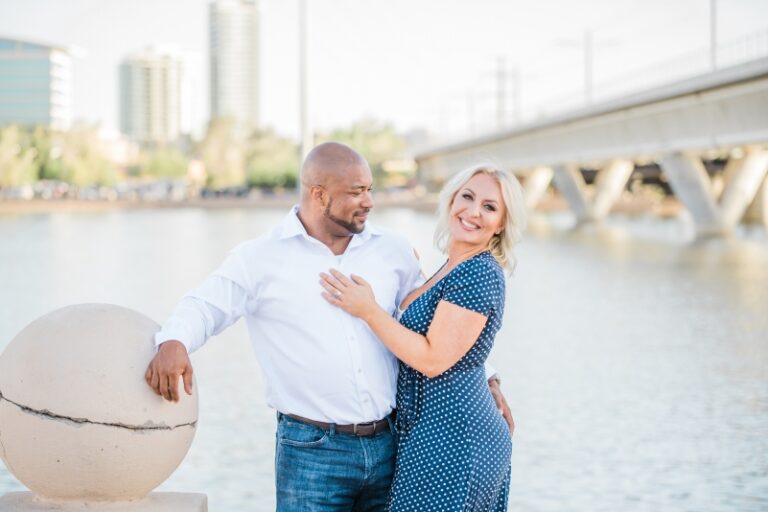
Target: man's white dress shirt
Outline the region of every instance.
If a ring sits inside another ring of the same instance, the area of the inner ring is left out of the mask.
[[[320,273],[335,268],[347,275],[358,274],[371,284],[377,301],[382,308],[393,314],[408,293],[422,283],[420,266],[412,248],[404,237],[367,224],[362,233],[354,235],[343,255],[334,255],[326,245],[309,236],[297,216],[298,207],[294,207],[284,220],[269,232],[234,248],[219,269],[183,298],[155,338],[156,344],[173,339],[181,341],[190,353],[240,318],[244,316],[257,358],[265,377],[267,403],[279,411],[325,422],[341,424],[363,423],[381,419],[394,410],[398,361],[363,322],[327,302],[321,296]]]

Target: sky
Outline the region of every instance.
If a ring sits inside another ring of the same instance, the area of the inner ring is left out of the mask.
[[[366,117],[390,123],[402,131],[421,128],[440,133],[472,133],[503,123],[543,116],[584,99],[584,34],[589,28],[593,41],[593,81],[596,100],[602,91],[640,88],[671,72],[696,71],[696,63],[706,63],[710,37],[710,0],[386,0],[308,0],[309,118],[315,131],[344,127]],[[184,54],[189,99],[183,123],[199,135],[208,119],[208,0],[0,0],[0,37],[13,37],[58,45],[75,46],[80,50],[74,64],[74,118],[99,125],[106,131],[118,130],[118,63],[126,56],[153,44],[175,44]],[[260,0],[260,104],[264,125],[297,139],[299,131],[298,0]],[[737,54],[758,50],[768,54],[768,0],[717,0],[717,41]],[[498,93],[500,82],[504,91],[500,121]],[[507,79],[499,81],[499,69],[505,70]]]

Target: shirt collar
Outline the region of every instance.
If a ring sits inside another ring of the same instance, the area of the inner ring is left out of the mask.
[[[297,236],[302,236],[308,239],[312,238],[307,232],[304,226],[298,218],[299,205],[294,205],[280,225],[279,239],[285,239]],[[358,234],[354,234],[350,242],[350,246],[356,246],[367,241],[373,236],[378,236],[382,234],[380,229],[366,222],[363,231]]]

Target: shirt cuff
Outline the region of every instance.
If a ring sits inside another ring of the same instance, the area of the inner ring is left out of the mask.
[[[156,349],[165,341],[173,340],[181,342],[189,354],[194,350],[194,337],[190,331],[184,326],[176,322],[170,322],[162,327],[162,329],[155,334],[154,340]]]

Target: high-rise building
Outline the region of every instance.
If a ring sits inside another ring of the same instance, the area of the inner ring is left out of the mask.
[[[65,48],[7,38],[0,38],[0,125],[15,124],[26,126],[44,126],[63,130],[70,127],[72,118],[72,56],[70,51]]]
[[[241,0],[216,0],[210,4],[210,72],[211,118],[230,118],[235,120],[242,133],[259,127],[259,73],[258,44],[258,9],[255,1]]]
[[[128,57],[120,64],[120,119],[121,131],[130,138],[143,144],[164,144],[176,141],[180,133],[182,62],[176,51],[168,48],[154,47]]]

